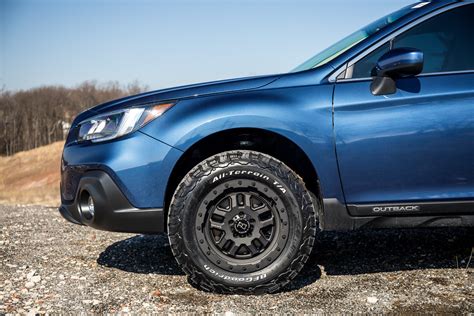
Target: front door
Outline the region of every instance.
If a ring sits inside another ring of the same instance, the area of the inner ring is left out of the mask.
[[[337,154],[343,188],[347,204],[376,204],[406,202],[463,201],[474,199],[474,17],[474,4],[469,4],[450,10],[417,25],[363,58],[348,69],[346,78],[336,83],[334,94],[334,120]],[[391,95],[373,96],[370,90],[370,72],[379,56],[391,47],[411,47],[423,50],[425,60],[423,73],[415,78],[397,79],[397,92]]]

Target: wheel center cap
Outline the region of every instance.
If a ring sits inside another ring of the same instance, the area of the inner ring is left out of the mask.
[[[247,234],[251,229],[250,218],[248,215],[244,214],[242,215],[240,214],[233,217],[233,226],[234,231],[240,234]]]

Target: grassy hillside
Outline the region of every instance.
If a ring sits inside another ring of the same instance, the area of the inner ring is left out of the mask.
[[[60,160],[63,142],[57,142],[52,144],[27,151],[21,152],[9,157],[0,157],[0,203],[7,204],[40,204],[54,206],[59,205]]]

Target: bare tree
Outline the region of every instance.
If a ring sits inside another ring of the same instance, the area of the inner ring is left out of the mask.
[[[17,152],[34,148],[64,139],[65,135],[63,128],[69,126],[74,117],[80,112],[95,105],[124,96],[143,92],[147,88],[136,81],[131,83],[124,87],[116,82],[111,82],[104,84],[99,84],[94,81],[87,81],[74,88],[67,88],[60,86],[49,86],[12,92],[0,88],[0,155],[11,155]]]

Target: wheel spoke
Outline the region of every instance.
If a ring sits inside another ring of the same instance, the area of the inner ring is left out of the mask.
[[[251,199],[252,195],[247,193],[245,193],[244,196],[244,205],[247,207],[251,208]]]
[[[237,198],[237,194],[231,194],[230,197],[231,201],[230,206],[232,208],[238,207]]]
[[[238,245],[234,242],[236,241],[232,241],[232,245],[228,251],[228,254],[235,257],[236,253],[239,248],[240,245]]]
[[[265,205],[263,205],[258,208],[252,210],[257,213],[259,216],[271,210],[270,209],[267,205],[263,204]]]
[[[225,231],[225,223],[223,223],[217,222],[211,219],[210,222],[210,227],[216,229],[223,231]]]
[[[273,225],[274,219],[273,221],[273,217],[270,218],[259,222],[260,227],[263,228],[267,227],[268,226]]]
[[[254,256],[259,253],[259,251],[252,242],[248,245],[246,245],[248,249],[252,256]]]
[[[225,217],[227,214],[227,212],[223,210],[219,209],[216,208],[213,212],[213,214],[223,217]]]
[[[221,237],[217,243],[217,246],[222,249],[222,246],[223,248],[229,239],[225,236],[227,235],[224,231]]]
[[[256,239],[262,244],[262,247],[266,247],[268,245],[269,241],[270,240],[267,240],[262,234],[261,236]]]

